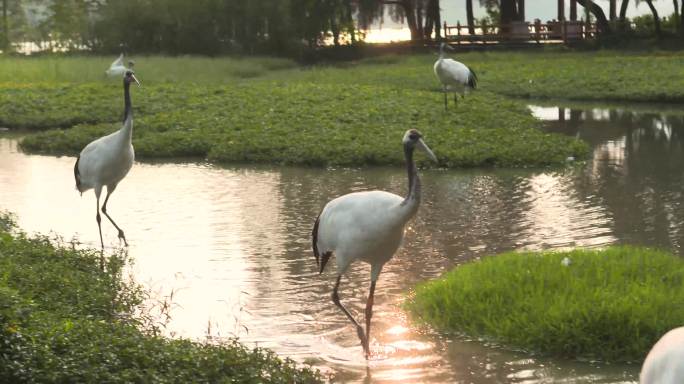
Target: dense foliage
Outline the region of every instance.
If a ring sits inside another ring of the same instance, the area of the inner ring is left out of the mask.
[[[459,266],[438,280],[419,285],[407,305],[415,316],[441,330],[455,331],[492,339],[510,346],[553,355],[594,358],[610,361],[640,361],[656,341],[667,331],[684,323],[684,260],[668,253],[650,249],[623,246],[599,250],[576,250],[564,252],[508,253]],[[571,265],[563,266],[561,262],[567,256]]]
[[[43,51],[87,51],[99,53],[117,52],[214,55],[232,53],[245,54],[266,53],[306,59],[315,56],[318,48],[325,45],[358,45],[369,26],[388,18],[405,23],[414,41],[440,41],[444,3],[438,0],[175,0],[2,0],[0,7],[6,8],[6,17],[0,18],[0,51],[11,50],[10,42],[16,43],[15,49],[22,50],[18,43],[30,41],[41,45]],[[577,4],[587,6],[607,40],[632,40],[636,38],[673,36],[682,31],[681,15],[677,12],[666,18],[654,11],[649,17],[641,16],[630,22],[622,11],[619,18],[614,12],[609,14],[596,2],[581,0]],[[486,10],[488,23],[501,24],[525,20],[524,0],[467,0],[463,5],[468,16],[460,24],[468,24],[474,33],[476,23],[472,7],[478,4]],[[623,5],[634,7],[639,1],[622,0]],[[580,7],[580,16],[589,14]]]
[[[99,252],[90,250],[78,251],[40,236],[31,238],[17,232],[7,214],[0,214],[0,358],[0,383],[35,383],[96,382],[119,383],[142,382],[168,383],[191,382],[234,383],[313,383],[322,381],[320,376],[311,370],[297,368],[290,360],[281,360],[271,352],[261,349],[249,350],[235,341],[219,345],[205,344],[179,339],[173,340],[160,337],[150,325],[131,315],[144,296],[140,288],[123,280],[121,274],[124,259],[116,254],[108,259],[106,273],[99,269]]]

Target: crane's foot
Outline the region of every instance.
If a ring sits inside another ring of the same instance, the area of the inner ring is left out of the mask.
[[[119,229],[118,237],[120,241],[123,241],[125,246],[127,247],[129,246],[126,240],[123,230]]]

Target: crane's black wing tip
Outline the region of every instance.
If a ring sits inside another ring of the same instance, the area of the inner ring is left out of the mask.
[[[473,89],[475,89],[477,86],[478,79],[476,73],[469,67],[467,67],[469,71],[468,82],[468,86]]]
[[[327,263],[332,255],[332,251],[328,251],[321,254],[317,244],[318,240],[318,232],[319,228],[320,218],[322,212],[317,216],[312,232],[312,246],[317,265],[319,266],[319,274],[323,274],[322,273]]]
[[[81,189],[81,177],[79,168],[80,156],[81,155],[79,155],[74,166],[74,174],[76,186],[76,189],[80,191]]]
[[[316,260],[316,264],[320,266],[320,254],[317,245],[318,232],[320,219],[320,212],[316,219],[312,232],[312,246],[314,255]]]

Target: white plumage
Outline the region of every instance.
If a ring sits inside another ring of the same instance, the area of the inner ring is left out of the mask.
[[[124,54],[122,52],[117,59],[111,63],[110,67],[105,71],[106,75],[112,77],[119,76],[123,76],[128,69],[132,70],[134,65],[133,61],[128,61],[128,67],[125,66],[123,62],[124,58]]]
[[[421,187],[413,157],[413,152],[416,147],[424,151],[432,160],[437,161],[433,153],[423,141],[420,133],[416,130],[409,130],[404,134],[403,142],[409,181],[409,194],[403,197],[384,191],[371,191],[351,193],[337,198],[326,204],[315,223],[312,234],[313,251],[322,273],[330,257],[335,254],[338,274],[332,297],[333,301],[344,313],[355,326],[367,358],[369,354],[370,322],[372,315],[373,298],[376,282],[385,263],[390,260],[401,244],[404,233],[404,226],[417,212],[420,201]],[[371,284],[366,309],[366,333],[339,301],[338,290],[341,278],[351,263],[358,260],[371,264]]]
[[[457,105],[457,94],[461,94],[462,97],[471,90],[476,88],[477,84],[477,75],[468,67],[462,63],[452,59],[444,57],[444,48],[454,50],[447,43],[441,43],[440,48],[440,55],[434,66],[434,72],[442,85],[444,95],[445,111],[447,107],[447,93],[450,91],[454,92],[454,101]]]
[[[125,107],[123,128],[113,133],[95,140],[87,145],[81,152],[74,166],[74,173],[77,190],[82,193],[93,188],[96,196],[97,211],[96,218],[98,226],[102,249],[104,249],[102,236],[99,200],[103,187],[107,186],[107,195],[101,210],[119,232],[119,237],[127,245],[124,233],[108,214],[106,208],[108,200],[120,181],[124,178],[133,165],[134,157],[134,150],[132,144],[132,136],[133,124],[132,109],[129,90],[130,83],[134,81],[139,84],[132,71],[128,70],[124,76],[124,95]]]
[[[684,327],[680,327],[671,330],[664,335],[652,348],[644,361],[640,375],[640,384],[680,384],[684,383]]]

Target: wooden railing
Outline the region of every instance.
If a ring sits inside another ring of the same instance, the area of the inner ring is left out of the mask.
[[[508,41],[529,42],[567,42],[594,38],[597,34],[597,27],[595,23],[588,23],[581,21],[569,21],[541,23],[539,20],[533,23],[525,22],[515,22],[505,25],[493,25],[481,24],[473,26],[474,34],[469,34],[469,26],[458,23],[454,25],[448,25],[444,21],[443,30],[445,39],[457,43],[495,43]]]

